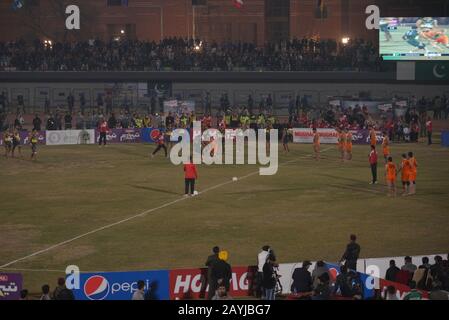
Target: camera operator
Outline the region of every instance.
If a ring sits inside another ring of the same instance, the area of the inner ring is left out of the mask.
[[[278,265],[276,262],[274,255],[270,253],[267,257],[266,261],[263,267],[263,279],[262,283],[264,290],[265,301],[266,300],[275,300],[275,289],[279,276],[276,272],[275,269]]]
[[[255,297],[260,298],[264,299],[264,291],[262,283],[263,281],[263,268],[266,262],[268,256],[271,250],[269,245],[264,245],[266,246],[263,246],[261,251],[258,255],[258,264],[257,281],[257,285],[255,289]]]

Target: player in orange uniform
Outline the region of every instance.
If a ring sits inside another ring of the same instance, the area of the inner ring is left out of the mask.
[[[410,183],[409,181],[410,169],[410,163],[408,159],[406,154],[402,154],[402,159],[401,166],[399,170],[400,172],[401,170],[401,179],[403,188],[403,192],[402,195],[407,195],[409,191],[409,187]]]
[[[320,158],[320,138],[319,133],[318,133],[316,128],[313,128],[313,145],[315,157],[316,160],[319,160]]]
[[[395,185],[396,180],[396,176],[397,172],[396,168],[396,164],[393,163],[392,158],[393,157],[388,157],[387,162],[385,166],[385,170],[386,180],[388,188],[388,196],[396,196],[396,183]]]
[[[383,140],[382,145],[383,149],[383,153],[385,161],[386,164],[388,162],[388,158],[390,155],[389,143],[389,139],[387,134],[385,131],[383,134]]]
[[[353,137],[351,132],[347,130],[345,131],[346,135],[346,145],[345,143],[346,159],[348,160],[352,160],[352,139]]]
[[[416,194],[416,185],[417,169],[418,165],[416,159],[413,154],[413,152],[409,152],[408,155],[408,159],[410,166],[409,183],[410,181],[409,191],[408,195],[412,195]]]
[[[372,146],[376,146],[377,140],[376,133],[373,125],[372,127],[371,125],[370,130],[370,145]]]

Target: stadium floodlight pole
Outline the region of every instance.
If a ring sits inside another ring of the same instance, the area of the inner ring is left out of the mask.
[[[195,17],[195,11],[196,5],[193,5],[192,8],[192,36],[193,40],[196,40],[196,34]]]

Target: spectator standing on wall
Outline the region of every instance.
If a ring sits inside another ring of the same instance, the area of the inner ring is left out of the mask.
[[[38,114],[36,114],[34,119],[33,120],[33,130],[40,131],[41,129],[42,120],[40,118]]]
[[[401,270],[407,271],[411,273],[413,273],[417,270],[417,266],[416,265],[412,263],[412,258],[410,256],[406,256],[404,259],[404,264],[401,268]]]
[[[396,282],[396,276],[400,270],[396,265],[395,260],[390,260],[389,265],[390,265],[386,272],[385,278],[386,280]]]
[[[68,110],[70,114],[73,114],[73,110],[75,101],[74,97],[71,92],[67,97]]]
[[[66,130],[72,129],[72,116],[70,112],[67,112],[65,116],[64,115],[65,129]]]
[[[345,264],[348,269],[356,271],[357,267],[357,261],[359,257],[360,251],[361,250],[360,246],[356,241],[356,235],[352,234],[350,236],[350,242],[347,244],[346,249],[341,258],[340,261],[341,262],[345,260]]]
[[[216,279],[213,278],[212,269],[213,269],[213,265],[219,260],[218,255],[220,251],[219,247],[217,246],[216,246],[212,248],[213,254],[208,256],[207,261],[206,259],[205,266],[208,268],[207,273],[207,282],[209,285],[208,297],[206,297],[210,300],[214,296],[215,292],[215,288],[212,287],[212,284],[216,282]]]

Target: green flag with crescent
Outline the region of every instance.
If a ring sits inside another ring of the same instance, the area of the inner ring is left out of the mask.
[[[415,73],[415,80],[444,81],[449,81],[449,62],[445,61],[433,61],[431,62],[416,62]]]

